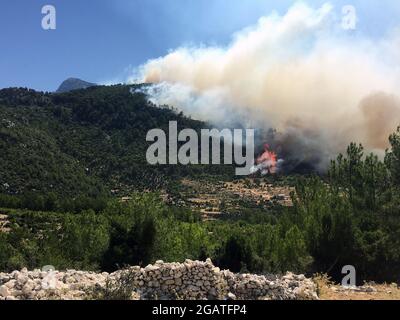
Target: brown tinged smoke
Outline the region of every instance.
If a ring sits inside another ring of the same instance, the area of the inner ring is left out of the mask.
[[[242,127],[262,128],[266,131],[272,127],[278,132],[268,140],[260,142],[261,146],[267,143],[275,148],[289,170],[310,167],[321,171],[337,153],[343,152],[350,142],[362,142],[368,151],[374,151],[381,155],[388,146],[388,137],[400,123],[400,99],[398,95],[400,86],[400,70],[399,66],[400,48],[399,35],[395,32],[379,40],[372,40],[341,29],[333,7],[327,4],[317,10],[300,3],[294,5],[283,17],[275,13],[260,19],[257,25],[245,29],[235,35],[230,45],[223,47],[180,48],[158,59],[151,60],[140,68],[140,81],[157,84],[148,92],[155,103],[172,105],[197,118],[213,122],[219,127],[228,127],[239,122]]]
[[[371,148],[383,150],[388,147],[388,138],[391,133],[393,133],[395,128],[400,125],[400,100],[398,96],[386,94],[381,92],[381,93],[372,94],[361,101],[360,106],[364,122],[363,127],[368,144]]]

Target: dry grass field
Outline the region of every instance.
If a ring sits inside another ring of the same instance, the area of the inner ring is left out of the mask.
[[[319,276],[314,279],[318,286],[318,294],[321,300],[400,300],[400,289],[398,285],[394,283],[392,284],[382,284],[368,283],[363,286],[354,288],[346,288],[336,284],[334,284],[325,276]]]

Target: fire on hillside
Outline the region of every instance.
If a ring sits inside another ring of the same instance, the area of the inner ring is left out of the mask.
[[[259,172],[263,175],[274,174],[276,174],[279,170],[280,165],[283,163],[283,159],[278,159],[278,156],[276,152],[272,150],[268,144],[265,144],[263,153],[256,159],[255,164],[252,168],[251,170],[252,174]]]

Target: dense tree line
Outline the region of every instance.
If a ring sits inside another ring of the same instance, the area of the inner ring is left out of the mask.
[[[43,211],[64,212],[79,213],[85,210],[89,210],[90,209],[98,213],[105,209],[110,198],[108,197],[100,195],[96,197],[91,197],[84,195],[78,196],[73,198],[69,197],[62,197],[62,196],[52,192],[45,194],[34,192],[27,192],[21,195],[14,195],[0,194],[0,208],[27,209],[33,211]]]
[[[134,190],[143,189],[160,190],[170,180],[182,177],[209,174],[233,176],[234,170],[232,166],[166,166],[149,166],[146,160],[146,151],[150,144],[146,140],[146,135],[149,130],[159,128],[168,131],[169,121],[178,121],[179,130],[186,128],[191,128],[198,131],[207,127],[205,123],[191,119],[169,107],[158,107],[151,103],[140,90],[143,85],[128,86],[118,85],[116,86],[101,86],[59,94],[41,93],[33,90],[13,88],[0,90],[0,158],[0,193],[12,195],[34,191],[40,194],[54,193],[72,197],[84,194],[89,197],[98,197],[115,189]]]
[[[105,209],[97,214],[92,210],[85,210],[78,214],[13,210],[8,209],[11,233],[0,233],[0,270],[11,270],[24,267],[35,268],[50,264],[60,268],[77,268],[112,271],[125,265],[145,265],[158,259],[169,261],[182,261],[186,259],[205,259],[210,256],[218,264],[236,271],[250,270],[260,272],[269,270],[282,271],[287,269],[302,270],[306,265],[308,259],[304,243],[297,241],[300,231],[294,226],[285,231],[282,226],[266,224],[255,224],[242,221],[217,221],[209,224],[202,222],[199,215],[184,208],[169,207],[161,203],[157,194],[135,194],[129,203],[110,201]]]
[[[381,281],[400,281],[400,275],[400,199],[398,174],[400,149],[400,129],[390,137],[391,149],[386,152],[385,162],[379,161],[375,154],[364,155],[363,146],[352,143],[348,148],[346,155],[339,155],[336,161],[332,161],[327,179],[315,178],[301,181],[297,184],[296,193],[293,197],[294,203],[293,213],[297,216],[291,220],[297,221],[304,233],[304,237],[308,247],[308,251],[314,260],[313,265],[313,271],[330,273],[334,278],[339,278],[343,265],[354,265],[359,275],[359,280],[370,279]]]

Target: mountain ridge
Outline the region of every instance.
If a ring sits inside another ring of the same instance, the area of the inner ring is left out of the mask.
[[[62,82],[56,91],[56,93],[63,93],[81,89],[86,89],[90,87],[97,86],[97,84],[89,82],[83,80],[78,78],[70,77]]]

